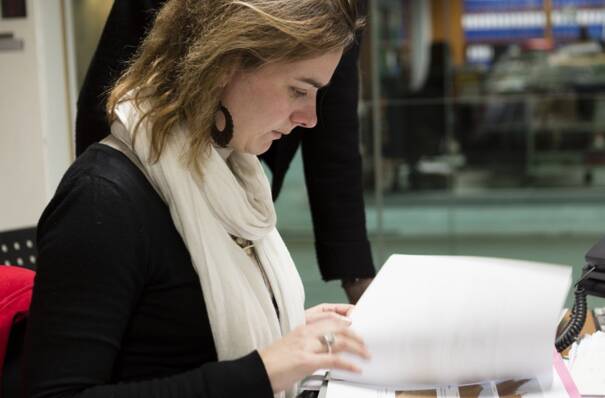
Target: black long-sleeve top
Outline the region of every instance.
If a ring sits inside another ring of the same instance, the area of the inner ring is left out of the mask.
[[[323,280],[373,277],[375,273],[367,234],[363,196],[361,159],[359,147],[359,128],[357,116],[358,92],[358,68],[359,42],[345,53],[334,74],[330,86],[320,91],[318,97],[318,125],[312,129],[295,128],[292,133],[273,143],[272,147],[261,157],[272,171],[272,188],[274,200],[278,196],[291,161],[302,143],[302,156],[314,230],[317,258]],[[78,101],[78,109],[76,121],[76,150],[78,154],[85,150],[89,145],[102,139],[110,132],[105,116],[106,92],[121,73],[153,22],[155,13],[166,0],[115,0],[85,79]],[[360,2],[360,12],[364,12],[366,0]]]
[[[173,223],[168,209],[140,171],[120,152],[101,144],[95,144],[76,160],[63,178],[55,195],[41,217],[38,227],[38,266],[25,345],[25,396],[36,398],[81,397],[115,398],[272,397],[271,385],[258,352],[254,351],[240,359],[218,362],[199,279],[193,268],[189,254]]]

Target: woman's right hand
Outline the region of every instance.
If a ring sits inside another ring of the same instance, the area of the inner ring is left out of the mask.
[[[330,319],[302,326],[295,329],[287,335],[259,352],[270,380],[274,393],[285,390],[301,379],[319,369],[340,369],[353,372],[361,372],[359,368],[352,363],[343,359],[338,353],[347,352],[357,355],[365,359],[369,359],[370,355],[362,339],[349,328],[350,321],[343,319]],[[331,346],[331,354],[323,338],[331,333],[334,335],[334,342]]]

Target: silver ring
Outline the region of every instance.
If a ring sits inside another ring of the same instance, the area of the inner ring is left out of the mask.
[[[328,350],[328,354],[332,354],[332,347],[335,343],[335,336],[333,332],[328,332],[322,336],[322,343],[326,345]]]

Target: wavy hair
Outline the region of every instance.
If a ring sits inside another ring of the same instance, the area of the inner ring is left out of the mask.
[[[130,92],[134,93],[135,105],[145,101],[147,109],[137,127],[146,118],[151,126],[151,161],[158,161],[171,130],[178,125],[186,126],[190,135],[190,148],[185,158],[201,172],[199,160],[207,153],[211,142],[210,133],[224,85],[236,71],[249,71],[272,62],[293,62],[310,58],[350,46],[354,42],[356,33],[363,25],[364,21],[358,17],[355,0],[168,0],[158,13],[153,26],[124,73],[118,80],[109,94],[106,111],[110,122],[116,119],[114,109]]]

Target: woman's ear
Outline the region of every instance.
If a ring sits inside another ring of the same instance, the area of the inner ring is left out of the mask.
[[[233,75],[233,73],[229,73],[231,72],[223,74],[219,80],[219,87],[222,89],[224,89],[227,85],[231,79]]]
[[[223,89],[227,86],[239,69],[239,64],[240,63],[236,62],[232,65],[231,65],[219,79],[219,86]]]

